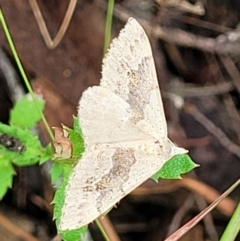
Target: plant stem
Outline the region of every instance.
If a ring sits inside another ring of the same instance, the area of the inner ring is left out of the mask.
[[[113,18],[114,1],[115,0],[109,0],[108,3],[107,15],[105,28],[105,32],[104,49],[104,55],[105,55],[109,46],[111,37],[112,20]]]
[[[220,241],[231,241],[235,240],[236,237],[240,231],[240,201],[232,216],[230,221],[221,238]]]
[[[107,234],[101,224],[97,218],[95,221],[95,222],[98,227],[98,228],[102,234],[104,238],[106,241],[110,241],[109,236],[108,238]]]

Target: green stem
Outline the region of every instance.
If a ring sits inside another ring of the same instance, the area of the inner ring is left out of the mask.
[[[239,203],[231,218],[231,219],[220,240],[221,241],[234,241],[236,237],[240,231],[240,201]]]
[[[26,86],[29,92],[33,97],[33,98],[35,105],[39,112],[41,116],[41,118],[48,132],[51,139],[54,140],[54,137],[46,119],[42,112],[39,108],[36,102],[35,103],[35,98],[33,90],[26,75],[20,60],[15,47],[9,31],[1,8],[0,9],[0,21],[2,25],[3,29],[4,32],[10,48],[11,50],[18,67],[23,79]]]
[[[114,4],[114,0],[109,0],[108,3],[107,16],[106,21],[105,32],[104,49],[104,55],[105,55],[109,46],[111,38],[111,32],[112,24],[113,14]]]
[[[95,222],[98,227],[98,228],[102,234],[102,235],[106,241],[110,241],[109,237],[108,237],[106,232],[105,231],[103,227],[99,221],[100,220],[96,219]]]

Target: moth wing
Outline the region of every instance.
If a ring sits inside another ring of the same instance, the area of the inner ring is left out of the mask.
[[[172,156],[172,146],[167,138],[167,128],[151,50],[147,37],[143,29],[134,19],[130,19],[118,38],[113,43],[106,58],[103,63],[103,73],[100,87],[93,87],[86,90],[80,100],[79,113],[80,125],[82,129],[86,147],[81,160],[77,164],[70,176],[68,184],[65,190],[65,200],[60,221],[60,230],[70,230],[78,228],[91,222],[114,205],[121,199],[161,168],[164,163]]]
[[[78,228],[88,224],[97,218],[97,217],[111,208],[121,199],[133,190],[156,172],[156,170],[160,169],[169,157],[170,149],[170,144],[162,148],[153,141],[149,141],[143,143],[133,144],[129,143],[128,147],[125,143],[112,144],[107,149],[105,145],[94,145],[87,149],[83,156],[74,169],[70,177],[68,185],[66,189],[65,203],[62,210],[62,216],[60,222],[60,230],[70,230]]]
[[[114,39],[106,56],[103,61],[101,86],[106,88],[113,92],[126,101],[131,107],[138,121],[137,125],[145,132],[158,139],[167,136],[167,128],[164,111],[157,78],[155,67],[150,44],[147,36],[145,32],[138,22],[134,19],[130,18],[124,28],[119,34],[118,38]]]
[[[105,88],[97,86],[89,88],[84,92],[80,101],[78,114],[79,114],[80,127],[81,127],[86,147],[98,143],[113,143],[122,142],[137,141],[153,139],[151,136],[141,130],[135,125],[134,121],[134,116],[130,105],[124,100],[120,97],[109,90]]]

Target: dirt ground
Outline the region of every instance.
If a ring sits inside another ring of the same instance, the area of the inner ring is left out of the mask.
[[[240,177],[240,118],[239,114],[240,100],[240,24],[240,1],[205,0],[197,1],[164,1],[126,0],[115,2],[112,37],[117,36],[129,17],[137,18],[146,31],[151,44],[168,124],[169,137],[178,145],[188,149],[191,158],[201,166],[185,176],[185,182],[162,180],[157,184],[149,180],[125,198],[110,213],[104,224],[108,228],[115,231],[118,237],[111,239],[124,241],[137,240],[163,240],[171,233],[206,207]],[[56,48],[49,48],[44,40],[46,33],[42,34],[33,13],[37,11],[34,0],[20,0],[16,1],[0,0],[0,4],[20,58],[35,91],[41,92],[46,102],[45,114],[50,126],[60,126],[62,122],[67,126],[72,126],[72,116],[77,113],[77,105],[82,93],[87,87],[99,84],[103,52],[105,21],[108,1],[97,0],[93,1],[78,1],[75,6],[70,23],[66,27],[66,31]],[[56,236],[55,224],[52,220],[52,208],[50,204],[55,190],[51,186],[47,172],[37,165],[32,167],[16,168],[17,175],[12,188],[0,203],[0,231],[1,241],[37,241],[62,240]],[[199,241],[218,240],[228,222],[234,207],[240,198],[239,186],[229,197],[229,205],[218,208],[181,239]],[[37,3],[52,39],[57,33],[65,16],[68,5],[67,1],[54,0],[50,1],[37,0]],[[8,123],[9,111],[13,104],[12,94],[14,90],[8,88],[5,70],[0,64],[0,122]],[[16,67],[2,29],[0,35],[0,45],[14,68]],[[90,232],[93,240],[104,240],[95,225],[90,223]],[[40,125],[40,138],[43,144],[47,144],[50,140],[42,125]]]

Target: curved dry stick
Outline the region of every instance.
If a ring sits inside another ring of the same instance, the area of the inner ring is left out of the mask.
[[[170,87],[168,92],[163,92],[163,96],[171,99],[172,94],[173,95],[183,97],[200,97],[209,96],[226,94],[234,89],[234,85],[233,83],[229,81],[230,82],[219,83],[215,85],[211,85],[204,87],[198,87],[197,85],[193,85],[189,86],[188,84],[183,84]]]
[[[186,188],[187,189],[198,195],[203,197],[208,203],[210,203],[217,199],[220,195],[219,192],[210,186],[200,181],[184,176],[184,178],[180,180],[176,180],[171,182],[167,186],[165,185],[155,185],[150,188],[143,186],[141,186],[136,189],[132,192],[131,191],[131,195],[148,195],[172,192],[176,190],[180,187]],[[226,197],[217,207],[220,212],[227,216],[231,216],[236,206],[236,203],[230,198]]]
[[[227,135],[210,120],[203,114],[193,105],[188,103],[186,106],[185,111],[185,112],[189,114],[198,122],[204,126],[212,135],[216,137],[220,144],[224,147],[230,152],[234,154],[238,157],[240,157],[240,146],[236,144],[232,141],[230,139]]]
[[[49,49],[54,49],[60,42],[65,34],[68,27],[74,11],[76,6],[77,0],[70,0],[67,10],[64,17],[61,25],[55,37],[52,39],[47,28],[46,24],[44,20],[41,12],[36,0],[28,0],[31,7],[36,20],[42,36],[45,42],[45,43]]]
[[[240,55],[240,42],[227,42],[221,43],[215,38],[209,38],[200,36],[187,32],[183,30],[173,28],[161,27],[159,26],[153,27],[145,20],[138,18],[137,19],[142,26],[143,26],[147,33],[151,33],[153,36],[170,43],[189,48],[193,48],[212,53],[215,53],[223,55],[229,55],[236,56]],[[126,22],[129,17],[136,17],[136,15],[131,14],[119,5],[115,4],[114,12],[114,16],[121,20]],[[98,5],[102,8],[106,6],[103,4]]]
[[[20,240],[27,241],[40,241],[39,239],[30,234],[24,230],[20,228],[20,227],[13,223],[6,217],[1,213],[0,214],[0,222],[2,227],[10,232],[14,235]]]
[[[167,0],[169,1],[161,0],[157,0],[156,2],[159,4],[163,4],[165,6],[171,7],[175,7],[183,11],[198,15],[202,16],[204,15],[206,11],[205,10],[202,2],[198,1],[194,4],[189,3],[188,1],[182,0]]]

